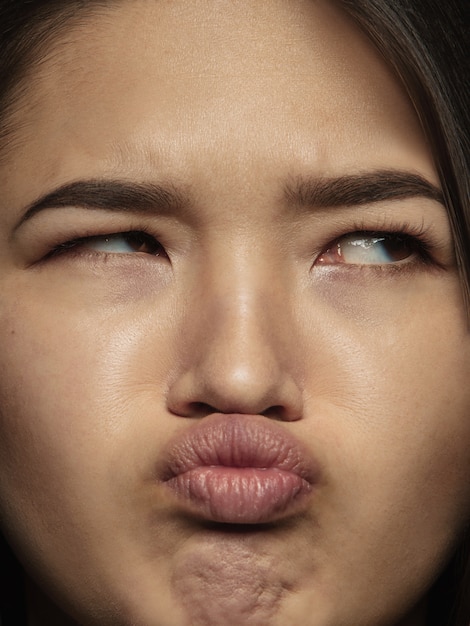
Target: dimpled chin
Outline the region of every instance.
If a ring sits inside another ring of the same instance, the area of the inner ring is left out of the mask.
[[[178,602],[182,604],[188,615],[188,626],[239,626],[243,624],[250,626],[265,626],[272,623],[289,586],[276,573],[274,559],[262,557],[237,542],[229,541],[226,545],[223,541],[217,544],[193,547],[180,556],[172,577],[172,587]]]

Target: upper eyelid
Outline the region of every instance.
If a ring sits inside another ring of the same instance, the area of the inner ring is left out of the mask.
[[[408,230],[408,225],[405,229],[394,227],[366,229],[363,225],[341,230],[342,232],[323,242],[322,250],[332,245],[343,238],[355,236],[359,237],[392,236],[399,236],[410,239],[414,239],[423,245],[427,245],[431,246],[433,242],[429,239],[427,229],[419,227],[413,227]],[[103,230],[103,232],[91,232],[84,235],[79,235],[75,237],[71,237],[64,241],[57,244],[57,247],[70,247],[79,244],[88,240],[132,234],[139,234],[152,239],[164,246],[159,235],[150,231],[145,228],[128,228]]]
[[[424,247],[432,248],[436,244],[428,228],[423,226],[395,225],[389,225],[382,227],[366,228],[362,222],[347,228],[342,227],[338,228],[336,233],[324,240],[322,245],[318,249],[325,250],[344,238],[353,236],[362,237],[367,237],[394,236],[406,238],[410,240],[414,239]]]
[[[57,210],[41,210],[36,217],[22,223],[20,228],[12,229],[7,239],[11,245],[17,245],[24,241],[31,241],[40,239],[53,245],[57,245],[62,241],[74,241],[96,236],[104,236],[117,233],[134,232],[143,232],[160,241],[167,237],[169,232],[174,232],[175,225],[187,235],[189,227],[173,215],[156,214],[147,215],[136,212],[126,212],[96,209],[91,211],[79,206],[67,206]]]
[[[78,247],[82,244],[92,240],[103,239],[135,234],[139,234],[153,241],[160,246],[162,250],[166,253],[165,247],[161,243],[157,237],[141,229],[127,230],[121,230],[123,231],[108,232],[101,234],[94,234],[72,238],[57,244],[48,252],[45,258],[56,256]],[[115,254],[111,252],[102,252],[96,251],[97,254]],[[123,253],[114,253],[117,254],[125,254]]]
[[[442,248],[441,258],[449,265],[452,254],[450,250],[451,239],[450,230],[445,233],[444,218],[438,216],[435,208],[419,210],[418,217],[407,207],[402,211],[388,210],[379,212],[365,206],[359,213],[351,209],[335,210],[330,217],[309,214],[302,216],[302,223],[308,227],[302,231],[312,233],[302,246],[305,251],[301,255],[311,260],[340,237],[354,233],[398,233],[417,237],[428,245],[432,249]],[[153,215],[142,216],[133,214],[83,210],[79,207],[67,207],[61,211],[60,219],[47,212],[47,219],[40,222],[40,229],[44,232],[42,249],[50,245],[60,247],[61,243],[72,245],[91,237],[99,237],[111,234],[138,231],[148,234],[160,242],[166,251],[174,254],[187,253],[200,239],[198,226],[186,224],[173,216]],[[38,225],[36,224],[29,229],[26,224],[28,236],[21,245],[33,243],[32,239],[37,237]]]

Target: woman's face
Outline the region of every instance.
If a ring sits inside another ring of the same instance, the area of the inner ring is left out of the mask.
[[[0,272],[0,514],[4,532],[40,587],[67,613],[83,624],[158,626],[352,626],[422,624],[416,608],[449,556],[470,515],[470,423],[470,345],[446,212],[439,200],[437,173],[411,104],[381,58],[348,19],[327,3],[303,0],[158,2],[138,0],[120,3],[68,29],[33,73],[15,114],[16,132],[1,161]]]

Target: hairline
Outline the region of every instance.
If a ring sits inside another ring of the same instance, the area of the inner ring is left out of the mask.
[[[61,45],[66,45],[71,32],[87,25],[89,19],[108,12],[111,4],[117,4],[123,0],[90,0],[80,1],[72,0],[61,7],[57,4],[49,14],[44,8],[37,11],[34,15],[36,22],[33,28],[21,28],[24,38],[28,37],[30,43],[23,45],[24,50],[18,49],[13,51],[12,55],[17,55],[14,69],[11,73],[14,77],[9,80],[4,91],[0,96],[0,166],[9,156],[21,143],[20,134],[24,125],[21,121],[23,111],[28,102],[28,96],[34,88],[36,82],[39,78],[39,68],[47,63],[53,63]],[[17,34],[16,39],[22,36]]]

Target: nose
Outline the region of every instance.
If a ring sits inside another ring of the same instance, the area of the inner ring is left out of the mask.
[[[187,417],[200,417],[213,413],[261,414],[276,419],[292,421],[302,418],[302,392],[299,372],[296,371],[294,355],[297,351],[290,307],[280,283],[269,279],[265,271],[256,276],[251,267],[247,272],[222,273],[206,282],[204,289],[199,292],[191,308],[198,313],[185,324],[183,342],[185,355],[181,359],[182,365],[169,390],[168,407],[172,413]]]

